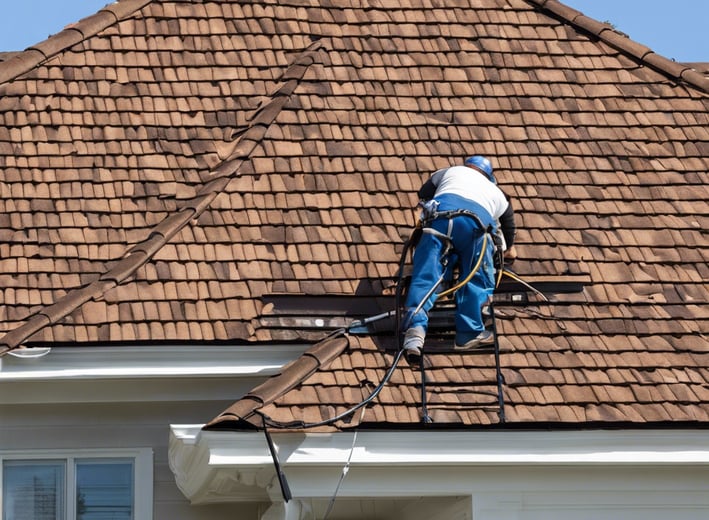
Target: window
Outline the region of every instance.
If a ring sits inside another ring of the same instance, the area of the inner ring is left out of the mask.
[[[149,519],[152,514],[152,452],[148,450],[123,450],[123,456],[119,456],[121,450],[109,452],[98,450],[91,450],[77,455],[60,457],[53,453],[45,457],[36,452],[18,453],[0,453],[2,464],[1,480],[2,484],[2,520],[138,520]]]
[[[82,460],[76,462],[76,515],[78,520],[99,520],[103,519],[120,520],[130,520],[134,518],[133,511],[133,496],[134,482],[132,461],[100,461]]]
[[[6,461],[3,465],[3,520],[22,520],[27,519],[46,520],[64,520],[64,478],[66,466],[63,462]]]

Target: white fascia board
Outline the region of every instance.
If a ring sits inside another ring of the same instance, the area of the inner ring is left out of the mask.
[[[349,489],[353,496],[415,496],[422,491],[410,485],[410,475],[424,470],[427,482],[439,482],[442,496],[464,491],[466,484],[456,482],[467,468],[484,467],[528,468],[557,467],[582,467],[709,466],[709,439],[705,432],[688,430],[623,430],[597,431],[454,431],[376,432],[336,433],[273,432],[271,436],[278,450],[280,461],[295,497],[322,496],[324,490],[330,489],[343,467],[349,463]],[[233,432],[201,431],[201,425],[172,425],[169,449],[170,465],[185,496],[194,503],[248,500],[278,499],[279,488],[274,471],[274,463],[262,432]],[[436,494],[435,489],[429,486],[425,492]]]
[[[50,381],[66,379],[120,379],[243,376],[269,376],[278,372],[282,366],[296,358],[307,349],[308,345],[231,346],[227,345],[210,345],[176,346],[165,345],[161,346],[88,347],[55,347],[45,356],[33,358],[19,358],[10,356],[0,357],[0,382],[35,381]]]

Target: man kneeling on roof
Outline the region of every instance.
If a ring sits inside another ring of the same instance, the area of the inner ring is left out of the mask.
[[[421,200],[423,233],[414,253],[412,278],[406,299],[405,333],[403,346],[405,355],[410,364],[420,362],[428,323],[428,312],[434,304],[441,281],[457,266],[459,279],[466,280],[477,266],[477,272],[455,292],[456,306],[455,326],[456,330],[454,350],[466,350],[494,343],[493,333],[484,327],[482,309],[489,301],[495,288],[494,246],[490,239],[485,239],[486,233],[496,234],[500,232],[505,239],[497,247],[503,247],[505,259],[514,260],[514,243],[516,228],[514,214],[510,201],[497,185],[491,163],[485,156],[475,155],[465,159],[463,166],[458,165],[438,170],[424,183],[418,193]]]

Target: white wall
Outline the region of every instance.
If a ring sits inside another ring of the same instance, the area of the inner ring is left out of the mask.
[[[48,356],[33,358],[18,358],[11,356],[0,357],[0,452],[32,450],[63,450],[67,452],[84,449],[150,448],[154,454],[153,487],[154,513],[152,519],[135,520],[233,520],[258,518],[268,505],[254,504],[225,504],[192,506],[178,489],[168,464],[167,449],[170,432],[169,425],[175,423],[201,424],[210,420],[289,361],[300,355],[306,346],[268,346],[256,348],[245,346],[205,345],[198,348],[181,346],[55,347]]]
[[[503,465],[495,467],[458,468],[452,467],[447,471],[429,471],[425,468],[410,467],[406,476],[396,471],[378,470],[376,479],[370,477],[370,482],[398,479],[404,487],[419,489],[420,497],[408,497],[407,502],[398,501],[398,506],[391,508],[385,518],[389,520],[664,520],[709,520],[709,466],[645,466],[625,467],[609,466],[589,467],[557,466],[530,468]],[[355,517],[346,515],[345,507],[355,510],[354,504],[347,506],[343,503],[335,509],[338,520]],[[380,507],[356,506],[362,511],[382,510],[388,500],[382,497]],[[347,476],[357,480],[361,478],[354,474]],[[446,488],[450,491],[449,497],[444,497]],[[462,491],[467,489],[469,494],[466,498]],[[322,505],[313,509],[322,511]],[[342,495],[350,490],[343,489]]]
[[[259,504],[192,506],[177,488],[174,477],[168,466],[167,451],[170,424],[176,422],[204,423],[220,413],[236,399],[263,379],[259,377],[212,377],[114,379],[81,378],[0,381],[0,451],[27,450],[77,450],[91,448],[152,448],[154,456],[153,477],[154,520],[186,520],[249,519],[258,517]]]
[[[126,448],[151,447],[154,453],[154,520],[200,520],[245,519],[258,518],[259,504],[240,504],[191,506],[175,485],[174,477],[168,466],[167,455],[168,425],[173,422],[202,422],[226,408],[230,401],[216,402],[192,402],[184,403],[162,402],[124,403],[78,403],[11,405],[0,405],[0,451],[51,449],[74,450],[90,448]]]
[[[500,468],[491,469],[488,476],[490,484],[483,493],[479,488],[473,498],[473,520],[484,520],[704,520],[709,518],[709,467],[693,465],[672,466],[647,465],[631,467],[606,466],[577,468],[571,467],[556,467],[516,470]]]

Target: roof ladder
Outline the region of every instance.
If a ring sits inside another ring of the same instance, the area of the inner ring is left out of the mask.
[[[491,326],[494,337],[494,341],[492,352],[494,356],[495,372],[495,379],[493,383],[495,386],[495,394],[496,404],[490,403],[481,403],[469,406],[481,409],[488,409],[496,405],[499,422],[504,424],[506,420],[504,406],[504,394],[503,390],[504,378],[501,368],[500,359],[500,352],[497,329],[494,301],[490,301],[489,308],[491,320]],[[434,422],[428,412],[427,388],[431,386],[431,382],[427,379],[427,366],[426,349],[424,345],[424,350],[419,368],[421,376],[421,403],[422,415],[421,419],[422,423],[429,424]],[[477,348],[463,353],[480,355],[490,353],[490,348]],[[440,388],[452,386],[443,382],[437,382],[432,385]],[[483,394],[483,391],[469,391],[473,393]],[[444,352],[437,349],[433,352]],[[481,385],[487,382],[480,381]]]

